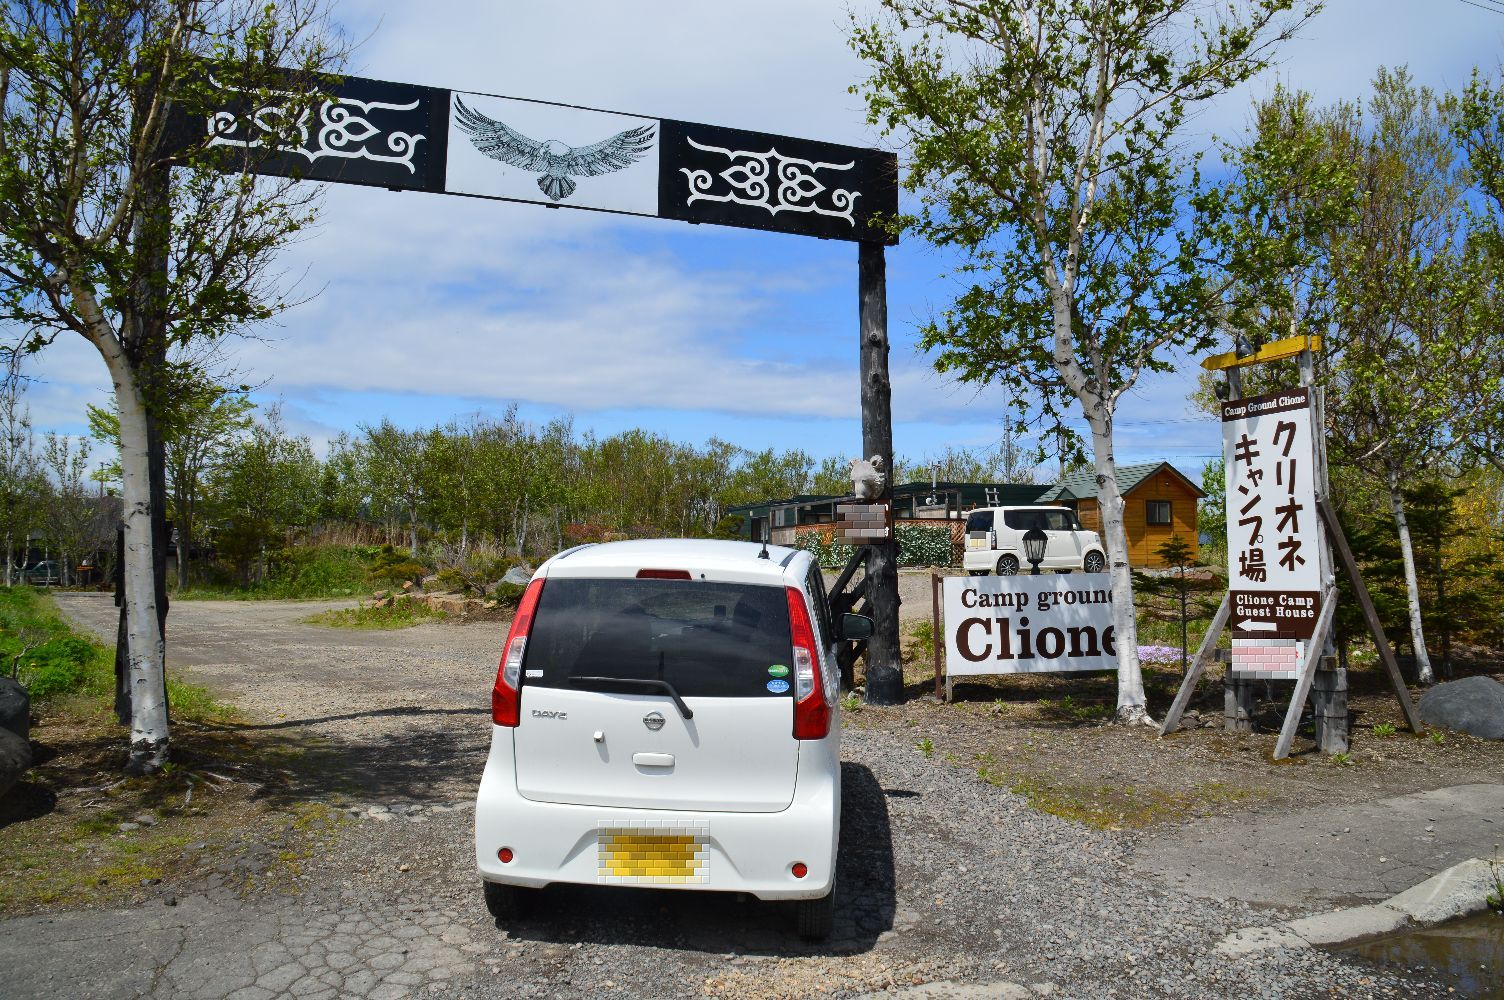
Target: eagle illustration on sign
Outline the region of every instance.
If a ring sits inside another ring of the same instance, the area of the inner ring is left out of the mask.
[[[655,127],[651,124],[628,129],[594,144],[572,147],[558,140],[539,141],[522,134],[504,123],[473,110],[456,95],[454,99],[456,126],[469,137],[475,148],[484,155],[527,171],[538,173],[537,185],[550,200],[557,202],[570,196],[578,187],[572,177],[595,177],[617,171],[636,163],[651,149],[655,138]]]

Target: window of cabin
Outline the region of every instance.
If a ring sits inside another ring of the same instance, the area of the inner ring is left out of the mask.
[[[1162,525],[1167,526],[1171,524],[1171,502],[1166,500],[1148,500],[1147,505],[1147,511],[1146,520],[1148,525]]]

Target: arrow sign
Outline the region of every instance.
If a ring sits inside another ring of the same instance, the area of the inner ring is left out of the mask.
[[[1320,594],[1314,591],[1282,590],[1245,590],[1233,588],[1229,592],[1230,606],[1230,627],[1234,632],[1253,633],[1272,638],[1309,639],[1322,605]]]

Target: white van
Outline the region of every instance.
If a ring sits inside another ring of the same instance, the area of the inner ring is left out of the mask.
[[[979,508],[968,513],[963,566],[972,576],[982,576],[992,572],[1002,575],[1013,575],[1031,570],[1023,544],[1024,532],[1037,527],[1044,531],[1047,542],[1040,570],[1100,573],[1106,570],[1105,550],[1097,533],[1083,528],[1074,511],[1067,507],[1020,506]]]
[[[809,552],[742,542],[648,539],[586,546],[561,553],[541,565],[526,589],[508,635],[493,692],[493,740],[477,798],[475,829],[477,863],[489,910],[499,921],[520,915],[534,890],[554,882],[745,892],[766,900],[794,900],[800,934],[819,939],[830,932],[840,813],[839,715],[836,641],[870,636],[872,620],[854,614],[832,621],[820,571]]]

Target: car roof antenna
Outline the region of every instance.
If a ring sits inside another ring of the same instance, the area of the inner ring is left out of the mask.
[[[768,534],[769,536],[768,526],[764,523],[761,542],[762,546],[757,558],[764,560],[770,559],[770,555],[768,551]]]

